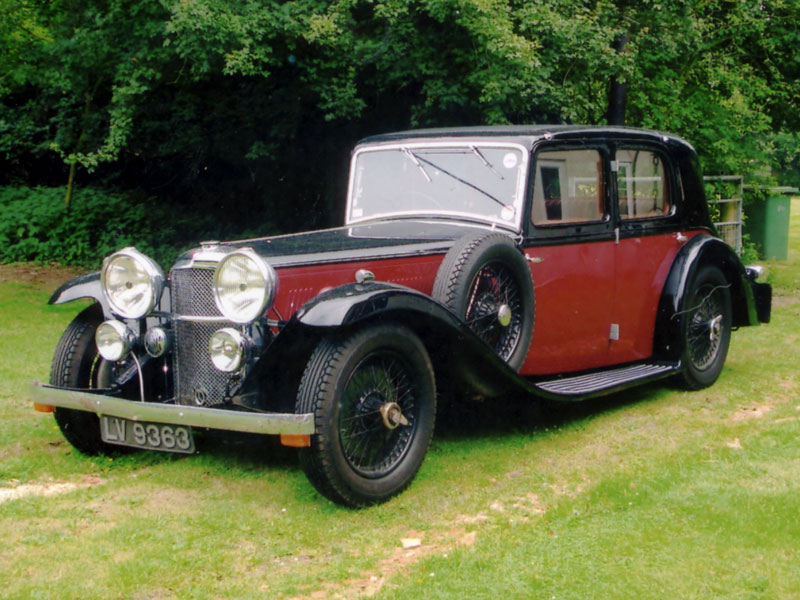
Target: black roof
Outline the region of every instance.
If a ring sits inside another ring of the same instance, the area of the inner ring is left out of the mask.
[[[358,144],[371,144],[404,140],[439,138],[482,137],[496,139],[506,139],[513,138],[529,147],[541,139],[601,139],[605,137],[650,140],[683,146],[691,149],[690,144],[675,135],[652,130],[619,126],[563,125],[531,125],[476,126],[472,127],[437,128],[402,131],[371,136],[361,140]]]

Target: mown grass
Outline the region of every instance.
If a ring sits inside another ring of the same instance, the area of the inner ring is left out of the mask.
[[[80,307],[46,307],[47,292],[34,285],[0,283],[0,486],[70,481],[83,487],[54,496],[31,495],[0,504],[0,596],[11,598],[221,598],[354,597],[373,594],[380,598],[797,598],[800,594],[800,388],[800,201],[793,201],[790,261],[767,265],[776,294],[771,325],[736,331],[725,371],[715,387],[691,394],[660,384],[574,406],[538,408],[512,402],[501,411],[493,404],[468,406],[461,425],[440,430],[419,475],[408,491],[384,505],[360,511],[341,509],[318,496],[307,483],[292,453],[268,440],[199,439],[200,455],[185,458],[146,452],[110,458],[87,458],[73,451],[56,430],[50,416],[33,413],[25,393],[28,380],[47,378],[50,356],[61,330]],[[403,550],[402,538],[419,538],[421,546]]]

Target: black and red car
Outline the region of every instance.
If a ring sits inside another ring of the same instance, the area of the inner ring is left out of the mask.
[[[34,384],[33,397],[39,410],[52,410],[64,436],[78,449],[92,455],[120,445],[193,453],[195,428],[279,435],[283,444],[298,447],[302,466],[316,489],[335,502],[356,506],[384,501],[409,485],[424,458],[434,430],[437,400],[522,393],[551,400],[579,400],[670,376],[692,390],[711,385],[722,371],[732,329],[769,321],[772,288],[756,281],[758,268],[744,267],[735,253],[717,237],[708,214],[696,154],[687,142],[666,133],[624,128],[517,126],[412,131],[367,138],[352,154],[344,227],[321,231],[224,243],[208,242],[182,255],[166,276],[157,264],[131,247],[108,256],[100,272],[75,279],[57,290],[50,302],[56,304],[87,297],[96,300],[69,325],[55,352],[50,385]]]

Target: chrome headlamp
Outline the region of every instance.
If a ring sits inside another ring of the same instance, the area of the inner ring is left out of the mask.
[[[233,328],[224,328],[215,332],[209,340],[209,352],[212,362],[217,369],[224,372],[234,372],[241,368],[248,360],[252,343],[250,339]]]
[[[273,303],[277,288],[278,280],[274,269],[251,249],[245,248],[230,253],[221,260],[214,273],[214,298],[217,306],[225,318],[235,323],[244,324],[252,322],[264,313]]]
[[[102,322],[97,328],[95,334],[95,340],[98,351],[104,359],[111,362],[115,362],[121,360],[127,356],[135,340],[134,334],[128,329],[124,323],[114,320]]]
[[[101,282],[104,294],[108,301],[112,312],[124,318],[136,319],[144,316],[151,311],[160,298],[164,285],[164,273],[154,261],[130,246],[121,250],[106,258],[101,272]]]

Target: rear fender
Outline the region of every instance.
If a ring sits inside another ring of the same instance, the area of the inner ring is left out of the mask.
[[[734,327],[756,325],[760,323],[753,291],[753,284],[739,258],[729,246],[719,239],[709,235],[701,234],[694,237],[681,248],[674,260],[662,292],[656,321],[654,345],[654,355],[659,358],[675,360],[680,356],[683,350],[681,335],[687,293],[697,272],[703,265],[712,264],[720,269],[730,285],[733,315],[732,322]]]

